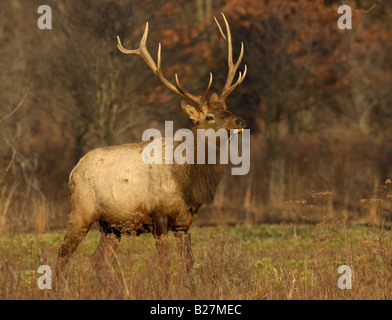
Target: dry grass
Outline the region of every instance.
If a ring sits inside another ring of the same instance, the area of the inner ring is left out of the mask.
[[[6,223],[10,207],[12,203],[13,198],[14,198],[17,187],[17,183],[14,183],[11,187],[7,188],[8,187],[4,186],[0,189],[0,234],[6,231]]]
[[[170,257],[171,262],[169,287],[163,288],[153,239],[150,235],[124,238],[115,256],[112,286],[102,286],[91,268],[89,260],[99,240],[99,232],[91,231],[73,257],[67,273],[67,288],[61,298],[70,299],[391,299],[392,260],[391,232],[378,226],[367,226],[324,223],[318,225],[304,224],[263,225],[252,227],[193,228],[192,233],[196,263],[193,273],[187,277],[183,275],[181,260],[176,251],[174,237],[170,237],[171,246]],[[52,290],[40,290],[37,285],[38,267],[44,264],[54,266],[57,252],[63,236],[62,231],[43,234],[20,234],[0,237],[0,299],[59,299],[58,295]],[[339,265],[349,265],[353,272],[353,290],[340,290],[336,284],[340,276],[337,272]]]
[[[91,267],[90,259],[99,241],[99,232],[95,229],[88,234],[74,255],[65,274],[64,289],[61,294],[52,290],[40,290],[37,285],[39,265],[49,265],[54,270],[58,250],[64,235],[64,231],[41,233],[47,231],[48,216],[53,212],[44,199],[32,199],[30,211],[32,228],[30,233],[16,233],[7,227],[9,205],[15,193],[16,185],[2,191],[0,205],[0,227],[9,233],[0,235],[0,299],[219,299],[392,299],[392,239],[391,224],[392,202],[392,183],[389,179],[382,185],[377,185],[369,198],[361,200],[362,220],[349,223],[344,209],[336,210],[333,205],[334,193],[329,191],[311,191],[307,199],[286,201],[281,207],[281,224],[249,224],[233,227],[192,227],[192,246],[196,262],[193,272],[189,276],[184,275],[181,259],[177,252],[174,237],[170,236],[170,251],[167,256],[171,262],[169,284],[166,288],[162,282],[159,261],[152,236],[123,237],[121,246],[114,256],[114,264],[105,284],[100,282]],[[337,283],[339,276],[337,268],[342,265],[349,265],[353,272],[353,286],[351,290],[339,290]],[[226,213],[221,212],[222,220]]]

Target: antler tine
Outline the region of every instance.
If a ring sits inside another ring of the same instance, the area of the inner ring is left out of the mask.
[[[227,79],[221,94],[221,100],[225,100],[234,89],[240,84],[241,84],[245,77],[247,72],[246,67],[242,76],[241,72],[238,79],[236,83],[232,85],[235,75],[242,61],[244,52],[244,45],[241,41],[241,49],[239,57],[235,65],[233,62],[233,58],[232,39],[230,27],[225,15],[221,13],[223,17],[225,23],[227,34],[227,38],[225,35],[219,23],[215,17],[214,18],[217,25],[222,36],[227,42],[228,46],[228,72]]]
[[[148,33],[148,21],[147,23],[142,38],[139,45],[139,48],[134,50],[125,49],[122,45],[120,38],[117,35],[117,39],[118,43],[117,46],[120,51],[125,54],[136,54],[140,56],[150,68],[153,72],[156,75],[163,85],[176,94],[195,103],[200,106],[205,103],[208,93],[212,83],[212,74],[210,74],[210,82],[205,93],[203,97],[193,95],[180,85],[177,74],[175,75],[178,88],[167,80],[163,74],[161,67],[161,42],[158,47],[157,61],[157,65],[151,56],[148,51],[146,44]]]
[[[233,85],[231,86],[222,94],[221,99],[225,100],[243,81],[244,80],[247,73],[247,66],[246,64],[244,68],[244,72],[242,75],[240,70],[239,75],[237,82]]]
[[[184,93],[180,91],[171,83],[164,77],[161,67],[161,44],[160,42],[158,47],[157,62],[157,72],[156,74],[158,78],[161,82],[163,84],[170,90],[175,93],[183,97],[183,98],[187,98],[193,101],[194,101],[191,96],[189,97],[186,96],[185,93]]]
[[[201,98],[200,100],[200,97],[196,97],[201,101],[201,104],[200,105],[204,103],[205,102],[210,90],[212,84],[213,76],[211,72],[210,73],[210,78],[209,83],[206,89],[204,94]],[[181,85],[179,81],[178,75],[179,74],[175,73],[175,77],[177,86],[184,95],[190,95],[190,93]]]
[[[232,40],[230,27],[226,18],[224,14],[222,13],[221,13],[223,17],[225,23],[227,34],[227,40],[226,40],[228,44],[228,62],[229,66],[233,67],[233,57],[232,44]]]
[[[122,44],[119,36],[117,36],[117,40],[118,42],[117,46],[120,51],[125,54],[136,54],[140,56],[146,63],[154,73],[156,76],[157,74],[157,68],[155,63],[153,59],[149,53],[146,45],[148,34],[149,26],[148,22],[146,22],[146,26],[142,37],[140,41],[139,48],[134,50],[125,49]]]
[[[177,86],[180,90],[180,91],[184,96],[191,95],[180,83],[179,80],[178,75],[179,74],[175,73],[175,78]]]
[[[203,96],[202,100],[205,101],[208,95],[212,84],[213,78],[213,76],[211,72],[210,73],[210,78],[209,83]]]
[[[225,41],[227,41],[227,39],[218,21],[216,17],[214,15],[214,19],[216,23],[221,34]]]

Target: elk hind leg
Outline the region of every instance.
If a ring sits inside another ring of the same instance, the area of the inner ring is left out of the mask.
[[[74,214],[74,212],[71,212],[71,218],[67,226],[66,232],[63,243],[59,249],[58,254],[56,269],[56,284],[62,277],[64,280],[64,271],[65,267],[68,263],[72,255],[76,250],[83,239],[88,232],[91,226],[91,223],[83,221],[82,219],[76,219],[77,215]]]

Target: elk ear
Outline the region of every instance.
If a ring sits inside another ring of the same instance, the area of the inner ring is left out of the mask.
[[[220,100],[219,96],[215,92],[213,93],[212,94],[210,100],[210,102],[219,102]]]
[[[199,121],[200,113],[200,111],[196,108],[185,101],[181,101],[181,106],[183,111],[186,115],[189,118],[195,123]]]

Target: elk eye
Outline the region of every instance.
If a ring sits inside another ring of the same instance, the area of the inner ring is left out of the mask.
[[[212,121],[216,119],[212,116],[207,115],[205,119],[208,121]]]

